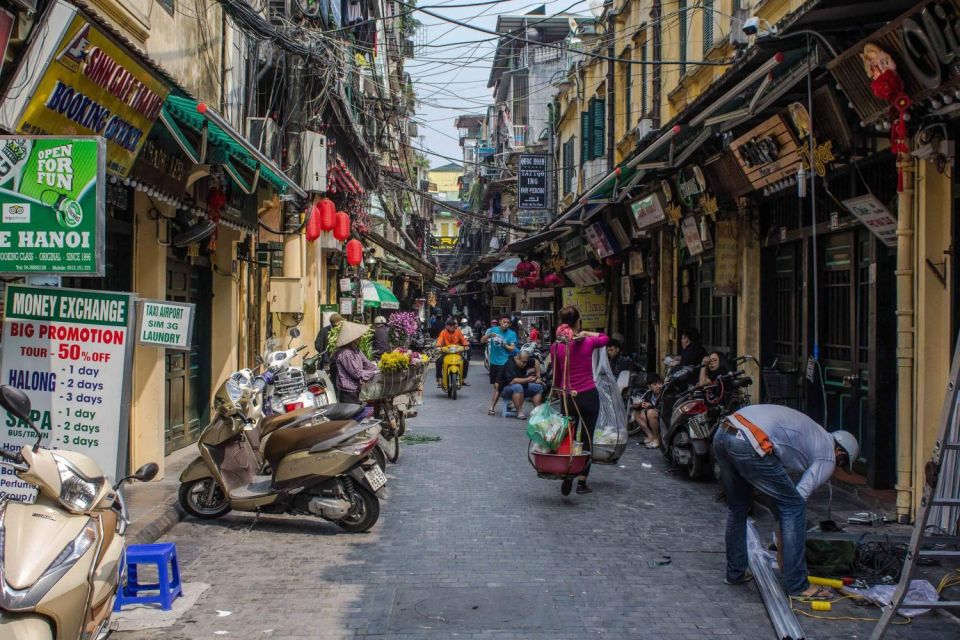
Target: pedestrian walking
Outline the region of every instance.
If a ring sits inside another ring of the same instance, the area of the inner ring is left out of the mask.
[[[592,437],[599,417],[600,401],[593,375],[593,351],[605,347],[609,341],[608,336],[602,333],[585,331],[581,328],[580,313],[577,307],[569,305],[560,310],[559,317],[561,325],[557,330],[558,341],[551,346],[551,361],[553,365],[554,379],[563,393],[569,394],[569,402],[565,403],[565,415],[579,418],[588,434],[583,443],[583,452],[590,452]],[[581,495],[592,491],[587,484],[590,466],[588,465],[583,474],[579,477],[576,492]],[[573,478],[565,478],[561,488],[562,495],[568,495],[572,488]],[[562,337],[572,332],[572,339],[562,342]]]
[[[837,465],[852,465],[860,450],[855,437],[845,430],[829,433],[813,420],[801,412],[780,405],[752,405],[739,410],[725,419],[716,433],[713,444],[728,505],[725,539],[726,547],[726,584],[735,585],[753,580],[748,568],[747,541],[747,516],[754,490],[771,499],[779,523],[778,544],[785,587],[789,595],[811,598],[829,597],[831,593],[809,584],[805,555],[805,502],[816,489],[830,479]],[[795,486],[788,472],[803,474]]]
[[[498,379],[501,369],[516,348],[517,335],[510,327],[511,323],[509,315],[504,314],[499,317],[498,325],[489,329],[481,338],[481,343],[489,346],[489,383],[494,386],[491,404],[488,410],[488,415],[496,415],[496,404],[499,398]]]
[[[338,349],[335,359],[337,370],[337,376],[338,398],[340,402],[360,404],[359,392],[363,383],[373,378],[377,371],[377,367],[360,352],[359,347],[360,340],[369,330],[368,326],[344,320],[341,324],[337,342]]]

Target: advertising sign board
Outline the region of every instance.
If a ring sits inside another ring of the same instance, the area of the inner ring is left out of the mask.
[[[548,205],[547,200],[547,156],[542,154],[523,154],[519,156],[518,162],[517,209],[546,209]]]
[[[134,54],[93,23],[75,7],[61,0],[54,3],[46,14],[46,23],[38,28],[45,37],[36,37],[27,50],[9,86],[13,87],[0,105],[0,123],[10,130],[32,135],[80,134],[103,136],[107,142],[107,169],[123,177],[128,174],[155,121],[159,115],[169,90],[166,84],[136,58]]]
[[[634,218],[637,229],[644,230],[664,221],[666,217],[663,204],[662,195],[660,192],[654,192],[632,201],[629,206]]]
[[[562,289],[562,295],[563,305],[574,305],[579,309],[581,316],[581,327],[586,330],[601,330],[605,328],[607,317],[607,298],[604,284],[579,287],[567,287]]]
[[[102,276],[104,272],[105,143],[102,138],[69,138],[30,136],[0,136],[0,273],[19,274],[59,274],[77,276]]]
[[[896,232],[897,220],[882,203],[872,193],[841,201],[843,205],[854,215],[875,235],[888,247],[892,248],[896,246],[897,240]]]
[[[195,307],[194,303],[185,303],[151,300],[144,300],[140,305],[137,335],[139,344],[179,350],[191,350]]]
[[[109,475],[116,478],[125,473],[132,353],[133,294],[126,293],[9,285],[7,289],[3,329],[1,378],[3,383],[24,391],[31,400],[33,422],[42,433],[42,447],[80,452],[89,456]],[[17,418],[0,409],[0,446],[11,452],[36,440],[34,432]],[[12,475],[1,475],[0,494],[30,500],[36,491]]]

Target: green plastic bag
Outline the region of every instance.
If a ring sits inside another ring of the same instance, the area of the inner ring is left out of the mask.
[[[541,448],[554,452],[560,445],[568,433],[569,418],[557,412],[548,402],[534,408],[529,417],[526,431],[528,438]]]

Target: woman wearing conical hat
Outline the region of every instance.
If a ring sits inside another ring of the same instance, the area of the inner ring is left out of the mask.
[[[359,347],[360,340],[369,330],[368,326],[348,321],[342,321],[340,327],[337,342],[338,349],[336,355],[338,398],[340,402],[360,404],[359,395],[360,388],[363,383],[373,378],[377,370],[376,365],[369,360],[360,352]]]

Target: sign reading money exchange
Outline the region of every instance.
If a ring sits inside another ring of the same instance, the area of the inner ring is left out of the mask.
[[[95,25],[75,7],[59,0],[48,11],[45,25],[38,28],[45,37],[34,38],[9,86],[13,88],[0,104],[0,124],[11,130],[26,134],[47,135],[99,135],[107,140],[107,168],[120,176],[127,175],[159,114],[168,92],[166,84],[138,62],[132,53]]]
[[[106,150],[103,138],[72,138],[0,136],[0,274],[60,274],[78,276],[102,276],[104,271],[104,179]]]

